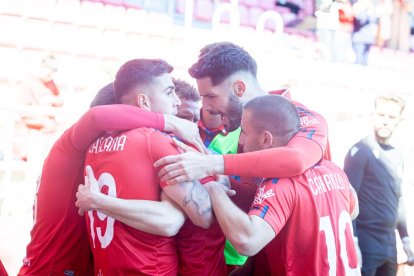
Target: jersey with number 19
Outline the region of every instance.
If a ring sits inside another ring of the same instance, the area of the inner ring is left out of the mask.
[[[177,150],[171,142],[171,138],[165,134],[153,129],[141,128],[125,132],[113,133],[99,138],[89,149],[85,164],[91,166],[99,185],[101,192],[111,196],[126,199],[137,199],[159,201],[161,189],[159,177],[153,163],[164,156],[177,154]],[[174,239],[146,233],[135,229],[97,211],[89,211],[87,217],[87,223],[90,241],[95,261],[95,273],[99,275],[176,275],[178,263]]]
[[[324,160],[298,177],[265,180],[258,188],[249,215],[255,215],[264,219],[275,231],[276,236],[262,251],[260,256],[266,256],[268,267],[272,270],[266,274],[275,275],[328,275],[333,276],[358,275],[359,271],[352,231],[351,214],[355,207],[355,198],[347,178],[342,170],[329,161]]]

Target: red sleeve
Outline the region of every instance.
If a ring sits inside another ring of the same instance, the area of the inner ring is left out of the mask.
[[[164,115],[146,111],[137,107],[126,105],[105,105],[93,107],[80,118],[73,127],[73,131],[70,138],[73,145],[78,151],[83,152],[105,131],[112,131],[127,130],[142,127],[146,127],[155,128],[160,130],[164,130]]]
[[[289,142],[287,146],[246,153],[231,155],[224,155],[224,175],[233,175],[270,178],[275,177],[288,177],[300,174],[315,165],[322,157],[325,151],[325,157],[328,153],[327,149],[327,125],[325,119],[320,115],[314,112],[310,111],[302,105],[294,102],[298,110],[301,117],[301,129]]]

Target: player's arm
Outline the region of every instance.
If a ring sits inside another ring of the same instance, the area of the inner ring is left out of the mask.
[[[164,186],[163,190],[169,198],[171,198],[177,205],[183,209],[185,213],[192,222],[196,225],[205,229],[209,228],[213,221],[213,217],[210,198],[209,194],[200,182],[201,181],[196,180],[196,181],[180,183],[176,185],[172,185]]]
[[[90,145],[94,141],[105,131],[112,131],[125,130],[143,127],[149,127],[164,131],[172,132],[186,141],[190,141],[198,148],[203,148],[201,140],[199,136],[197,126],[189,121],[183,120],[171,115],[165,115],[144,110],[133,106],[117,104],[118,105],[111,105],[97,106],[92,108],[84,114],[72,128],[71,136],[71,140],[74,147],[81,152],[84,152]]]
[[[88,165],[87,170],[87,177],[85,177],[85,184],[81,184],[78,188],[76,205],[79,209],[79,214],[82,215],[86,212],[92,210],[97,210],[111,217],[136,229],[149,233],[164,236],[174,236],[182,226],[185,220],[185,216],[178,206],[165,196],[161,196],[162,202],[146,200],[120,199],[122,198],[111,197],[100,192],[97,181],[93,175],[92,169]]]
[[[155,167],[164,166],[160,171],[161,179],[169,184],[174,184],[185,181],[190,181],[214,174],[236,175],[240,176],[272,178],[277,177],[288,177],[300,174],[314,165],[322,159],[327,145],[327,124],[323,117],[302,109],[301,119],[308,118],[307,120],[302,120],[309,123],[302,125],[301,130],[289,142],[287,146],[246,153],[222,155],[209,155],[205,156],[191,152],[187,152],[183,154],[163,158],[154,163]],[[308,126],[313,121],[318,122]]]
[[[160,181],[161,186],[166,195],[174,201],[178,206],[182,208],[187,216],[194,224],[203,228],[209,228],[213,220],[213,217],[210,198],[208,193],[199,180],[189,182],[181,182],[176,185],[167,185],[167,183]],[[153,161],[165,156],[179,153],[172,139],[159,132],[153,132],[148,139],[148,150],[150,153]]]
[[[234,204],[226,194],[226,188],[221,184],[217,182],[210,182],[205,185],[210,195],[215,215],[220,226],[226,237],[239,253],[243,255],[250,256],[254,255],[258,252],[275,237],[275,233],[272,227],[264,220],[257,216],[252,215],[250,216],[245,213]]]
[[[407,226],[406,215],[405,205],[402,196],[400,196],[398,210],[397,229],[401,238],[402,244],[403,244],[403,248],[407,256],[407,264],[412,265],[414,265],[414,253],[411,248],[411,244],[410,239],[408,232]]]

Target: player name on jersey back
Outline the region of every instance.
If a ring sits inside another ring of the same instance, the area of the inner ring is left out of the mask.
[[[333,173],[329,174],[325,174],[316,176],[312,178],[312,177],[308,179],[309,186],[313,194],[316,195],[327,192],[335,190],[340,190],[345,189],[345,183],[344,185],[345,180],[340,174],[336,173]]]
[[[103,152],[108,152],[123,151],[124,149],[127,138],[126,135],[122,134],[123,135],[115,136],[116,137],[109,136],[101,137],[96,140],[90,147],[89,149],[89,153],[96,154]]]

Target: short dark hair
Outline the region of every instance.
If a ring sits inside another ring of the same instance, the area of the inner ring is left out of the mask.
[[[211,78],[212,84],[215,86],[221,83],[230,76],[237,72],[247,72],[256,78],[257,74],[257,66],[256,62],[246,50],[235,44],[228,42],[219,42],[206,45],[205,47],[201,49],[197,62],[191,66],[191,67],[188,71],[191,76],[196,79],[207,77]]]
[[[127,62],[121,66],[116,75],[114,83],[115,94],[117,99],[121,102],[121,97],[129,93],[131,89],[135,88],[138,85],[146,85],[152,82],[153,78],[160,76],[163,74],[172,72],[174,68],[169,64],[165,61],[161,59],[135,59]]]
[[[202,99],[201,98],[196,88],[184,80],[178,79],[173,78],[173,82],[175,87],[175,91],[178,97],[181,101],[186,100],[195,101],[193,102],[198,102]]]
[[[273,135],[280,141],[280,146],[286,145],[289,141],[300,129],[300,119],[299,114],[294,104],[283,96],[277,95],[266,95],[264,96],[260,96],[253,99],[246,103],[243,110],[250,110],[254,124],[254,127],[257,132],[269,131]]]
[[[95,106],[103,105],[118,104],[119,102],[116,96],[115,95],[115,90],[112,82],[111,82],[99,90],[98,92],[90,104],[90,108],[94,107]]]

